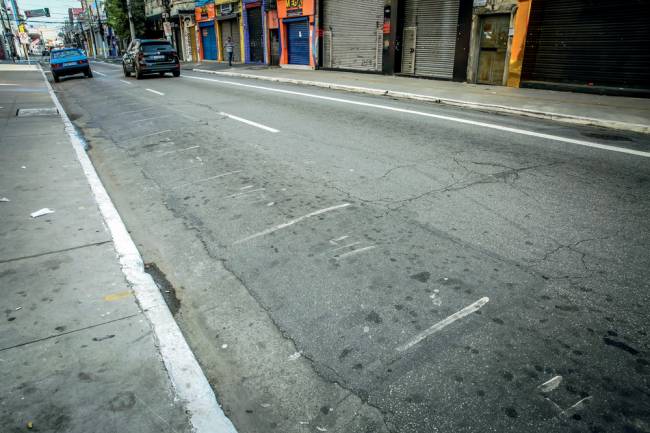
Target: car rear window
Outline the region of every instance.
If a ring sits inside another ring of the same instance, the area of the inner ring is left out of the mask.
[[[76,49],[74,50],[56,51],[51,53],[51,57],[54,59],[72,57],[83,55],[83,51]]]
[[[146,53],[153,53],[161,51],[172,51],[174,50],[171,44],[161,43],[149,43],[147,44],[142,44],[141,46],[141,50]]]

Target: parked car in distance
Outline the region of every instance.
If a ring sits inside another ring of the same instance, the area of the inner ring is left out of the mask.
[[[133,72],[137,79],[141,79],[145,74],[152,74],[157,73],[161,76],[168,72],[172,73],[174,77],[180,76],[180,61],[177,53],[169,41],[162,39],[135,39],[130,43],[122,60],[123,69],[125,77],[129,77]]]
[[[55,49],[50,52],[50,66],[54,81],[59,82],[61,76],[73,75],[83,73],[86,77],[91,78],[93,77],[87,57],[81,49],[75,48],[64,48],[62,49]]]

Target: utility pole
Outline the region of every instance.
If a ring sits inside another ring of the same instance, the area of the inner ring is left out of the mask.
[[[131,0],[126,0],[127,8],[127,12],[129,23],[130,33],[131,37],[131,41],[133,41],[136,37],[135,27],[134,24],[132,14],[131,4]]]
[[[82,6],[86,12],[86,14],[89,20],[89,24],[90,30],[89,29],[90,36],[93,52],[93,57],[97,57],[97,47],[95,42],[93,26],[92,20],[92,16],[90,13],[86,0],[80,0]]]
[[[104,56],[107,57],[106,48],[106,44],[104,30],[103,25],[101,19],[101,13],[97,0],[94,0],[95,5],[97,12],[97,17],[99,30],[100,40],[101,45]]]

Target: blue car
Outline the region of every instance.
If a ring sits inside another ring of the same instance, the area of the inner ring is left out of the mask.
[[[93,77],[87,57],[81,49],[73,48],[64,48],[62,49],[56,49],[51,51],[50,56],[51,71],[55,82],[59,82],[61,76],[73,75],[82,73],[89,78]]]

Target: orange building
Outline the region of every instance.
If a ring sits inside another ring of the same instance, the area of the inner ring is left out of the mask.
[[[277,0],[277,8],[281,45],[280,66],[288,66],[308,68],[315,68],[317,63],[318,43],[317,21],[315,14],[315,0]]]

